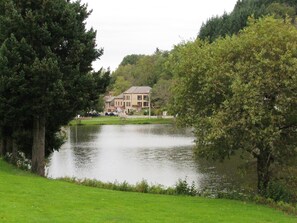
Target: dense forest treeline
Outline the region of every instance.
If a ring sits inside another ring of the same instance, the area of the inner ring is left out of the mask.
[[[247,25],[248,17],[253,16],[254,18],[258,18],[264,15],[269,15],[273,14],[279,17],[284,18],[288,15],[294,22],[297,8],[297,1],[295,0],[239,0],[236,4],[233,11],[229,14],[225,13],[221,16],[215,16],[209,19],[206,23],[202,25],[198,37],[201,39],[207,39],[212,42],[219,37],[224,37],[228,35],[236,34]]]

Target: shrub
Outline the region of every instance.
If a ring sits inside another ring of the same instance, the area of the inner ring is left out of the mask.
[[[82,185],[100,188],[105,189],[134,192],[147,193],[155,194],[178,195],[188,195],[193,196],[197,195],[196,187],[193,181],[192,186],[188,184],[186,180],[180,180],[177,182],[175,187],[165,187],[162,185],[149,185],[147,181],[143,180],[139,182],[135,185],[132,185],[125,181],[121,183],[120,183],[116,181],[113,183],[109,182],[105,183],[101,181],[90,179],[86,179],[66,178],[62,178],[62,180],[75,183]]]
[[[197,191],[195,185],[194,181],[190,186],[185,178],[184,180],[179,179],[175,186],[176,194],[181,195],[188,195],[193,196],[197,195]]]
[[[118,186],[118,190],[123,191],[133,191],[132,186],[127,183],[129,182],[125,181],[124,182],[119,184]]]
[[[136,184],[135,188],[137,192],[146,193],[150,192],[149,191],[149,185],[146,180],[142,180],[142,181]]]
[[[6,161],[15,165],[20,169],[25,170],[31,170],[31,160],[27,159],[24,153],[18,150],[16,160],[14,160],[12,153],[6,153],[6,156],[5,154],[4,158]]]
[[[129,110],[128,115],[134,115],[134,111],[133,110]]]
[[[286,202],[290,202],[291,200],[292,195],[281,183],[274,181],[273,181],[269,183],[265,196],[267,198],[269,198],[275,201],[276,202],[281,201]]]

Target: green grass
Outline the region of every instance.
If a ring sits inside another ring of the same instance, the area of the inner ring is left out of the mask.
[[[91,118],[76,120],[74,120],[70,122],[70,125],[114,125],[133,124],[170,124],[174,123],[174,119],[170,118],[166,119],[158,118],[151,118],[151,119],[147,117],[139,118],[128,118],[124,120],[119,118],[120,117],[112,117],[104,116],[102,117]]]
[[[297,218],[286,215],[276,210],[263,206],[237,201],[218,199],[209,199],[197,197],[191,197],[158,195],[113,191],[82,186],[66,182],[46,179],[15,169],[0,159],[0,222],[28,222],[32,223],[51,222],[124,222],[200,222],[204,223],[213,222],[234,222],[239,223],[249,222],[253,223],[272,222],[297,222]]]

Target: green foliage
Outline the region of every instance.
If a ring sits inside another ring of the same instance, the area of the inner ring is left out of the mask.
[[[141,59],[143,56],[144,58],[144,55],[140,55],[132,54],[133,55],[129,55],[125,56],[120,64],[120,66],[132,65],[136,65],[140,58]]]
[[[132,110],[131,109],[128,113],[128,115],[134,115],[134,111]]]
[[[17,142],[17,146],[25,152],[27,157],[31,156],[32,139],[36,134],[32,134],[34,120],[45,119],[46,134],[45,138],[46,154],[59,147],[62,143],[55,133],[60,130],[60,126],[65,125],[81,110],[93,108],[96,104],[100,94],[104,93],[109,81],[109,71],[92,72],[91,63],[102,55],[102,49],[97,49],[95,41],[96,33],[93,29],[87,30],[85,26],[85,21],[90,14],[86,6],[77,1],[73,2],[61,0],[45,1],[6,0],[1,2],[0,19],[0,112],[1,119],[0,124],[0,138],[5,139],[11,137]],[[26,136],[28,140],[22,141],[15,136]],[[31,143],[26,142],[31,139]],[[40,147],[40,151],[45,150]]]
[[[151,190],[150,189],[148,182],[146,180],[142,180],[142,181],[136,184],[135,188],[137,192],[143,193],[147,193]]]
[[[264,197],[258,196],[254,196],[256,197],[252,197],[251,201],[258,203],[256,204],[261,204],[266,205],[273,208],[277,209],[289,214],[297,216],[297,207],[296,203],[294,204],[288,203],[281,201],[275,202],[273,199],[269,198],[268,199]]]
[[[99,99],[95,107],[93,108],[98,112],[103,112],[104,110],[105,103],[104,98],[104,97],[105,96],[101,95],[100,94]]]
[[[296,14],[297,4],[296,0],[238,0],[233,10],[230,14],[225,13],[221,16],[217,16],[210,18],[207,22],[203,24],[199,32],[198,38],[212,42],[216,40],[217,38],[222,37],[230,36],[237,33],[241,30],[248,25],[248,18],[250,17],[259,18],[266,15],[273,15],[277,18],[281,18],[285,19],[286,15],[290,17],[292,22],[294,22]]]
[[[179,179],[175,186],[175,190],[177,195],[185,195],[196,196],[197,194],[197,192],[196,187],[194,182],[193,181],[191,185],[190,186],[186,179],[183,180]]]
[[[169,80],[161,79],[153,86],[151,94],[151,102],[153,107],[156,108],[166,108],[171,98],[171,94],[172,80]]]
[[[291,194],[290,201],[297,203],[297,190],[296,192],[297,185],[297,176],[296,159],[288,159],[288,160],[287,164],[282,166],[283,167],[277,167],[280,168],[276,171],[274,172],[276,173],[273,179],[273,180],[282,186],[283,186],[286,191]]]
[[[147,181],[143,180],[133,185],[125,181],[121,183],[120,183],[116,181],[113,183],[107,182],[109,183],[105,183],[101,181],[96,180],[86,179],[81,180],[73,178],[63,178],[64,181],[77,183],[78,184],[88,186],[100,188],[121,191],[135,192],[144,193],[159,194],[174,195],[181,195],[196,196],[199,194],[193,181],[191,185],[187,182],[187,179],[181,180],[180,178],[178,181],[175,185],[174,187],[167,187],[167,188],[161,185],[149,185]]]
[[[274,200],[275,202],[282,201],[287,203],[291,202],[292,194],[285,189],[285,186],[284,186],[278,182],[274,181],[270,181],[272,182],[269,182],[265,196],[266,198],[270,198]]]
[[[214,196],[221,199],[230,199],[234,200],[251,201],[255,196],[255,195],[253,191],[249,191],[233,190],[222,190],[224,191],[219,191],[214,194],[213,196]]]
[[[297,133],[296,107],[297,103],[297,78],[296,74],[297,64],[296,58],[297,54],[296,28],[287,22],[269,17],[258,21],[251,20],[248,27],[237,36],[220,39],[211,44],[198,40],[177,47],[174,57],[179,61],[174,69],[177,77],[173,91],[175,95],[173,104],[180,121],[195,128],[197,154],[206,158],[223,159],[232,155],[238,150],[245,151],[257,159],[258,185],[259,192],[264,195],[271,177],[271,164],[286,164],[287,158],[296,157]]]
[[[296,11],[294,8],[295,7],[291,7],[284,4],[276,3],[272,3],[267,7],[266,12],[267,14],[274,15],[278,18],[286,19],[286,17],[288,17],[292,19],[292,23],[293,22],[295,21]]]
[[[73,178],[64,178],[61,180],[87,186],[105,189],[120,191],[132,192],[145,193],[156,194],[177,195],[191,195],[193,194],[185,193],[182,191],[178,190],[177,187],[167,187],[167,188],[161,185],[149,185],[147,181],[143,180],[133,185],[125,181],[121,183],[116,181],[112,183],[111,182],[107,182],[107,183],[101,181],[88,179],[81,180]]]
[[[117,77],[114,84],[113,83],[113,88],[112,90],[114,95],[117,96],[119,95],[130,88],[132,85],[129,81],[125,80],[123,76],[117,76]]]

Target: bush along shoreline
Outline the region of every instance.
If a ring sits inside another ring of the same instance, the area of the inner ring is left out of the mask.
[[[292,203],[281,200],[282,199],[278,200],[268,197],[259,196],[258,194],[253,191],[249,191],[229,189],[221,190],[214,191],[207,188],[197,189],[195,185],[195,182],[189,183],[186,178],[183,180],[179,179],[173,187],[166,187],[160,184],[154,185],[149,183],[145,180],[140,181],[134,185],[127,182],[128,181],[120,182],[103,182],[98,180],[90,179],[64,178],[59,178],[59,180],[85,186],[98,188],[103,189],[119,191],[131,192],[144,193],[165,195],[178,196],[194,196],[217,199],[223,199],[236,200],[248,202],[252,202],[258,204],[265,205],[272,208],[282,211],[287,214],[297,216],[297,202]]]

